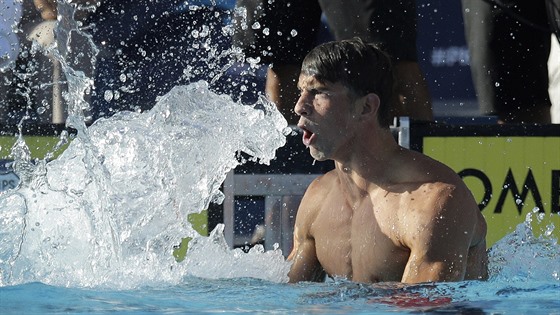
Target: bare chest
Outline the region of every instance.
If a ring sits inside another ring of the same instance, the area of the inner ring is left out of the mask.
[[[313,224],[312,233],[315,239],[315,243],[318,259],[327,273],[332,276],[338,276],[361,282],[400,281],[410,252],[400,244],[398,239],[397,222],[396,214],[382,202],[372,202],[369,198],[357,205],[351,205],[337,198],[327,197],[319,214]]]

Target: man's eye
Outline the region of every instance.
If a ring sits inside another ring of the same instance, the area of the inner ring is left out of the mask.
[[[313,89],[309,89],[308,91],[307,89],[307,93],[311,95],[311,96],[315,96],[317,94],[317,90]]]
[[[316,89],[312,89],[310,90],[310,94],[312,94],[314,96],[324,94],[324,91],[323,91]]]
[[[330,95],[329,92],[322,90],[314,90],[313,95],[316,97],[328,97]]]
[[[314,98],[323,96],[327,96],[330,94],[326,91],[317,89],[301,89],[303,90],[299,90],[299,95],[300,97],[305,93]]]

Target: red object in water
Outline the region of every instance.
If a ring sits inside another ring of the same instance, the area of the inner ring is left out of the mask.
[[[435,297],[431,297],[423,296],[417,293],[400,293],[395,295],[370,299],[370,302],[375,303],[381,303],[386,304],[393,305],[405,308],[412,307],[423,307],[438,306],[447,305],[452,302],[452,298],[445,296]]]

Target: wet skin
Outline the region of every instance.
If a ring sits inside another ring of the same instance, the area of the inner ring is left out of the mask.
[[[487,275],[487,258],[485,244],[486,224],[471,193],[455,172],[446,166],[424,155],[401,147],[397,144],[388,128],[384,128],[377,122],[378,96],[372,93],[361,97],[353,97],[348,88],[338,83],[320,82],[311,76],[301,75],[298,84],[301,94],[294,111],[300,116],[298,125],[303,131],[303,143],[309,147],[310,153],[317,160],[335,160],[335,169],[315,180],[308,188],[298,210],[294,232],[294,248],[289,258],[293,263],[289,276],[291,281],[320,281],[326,274],[359,282],[399,281],[407,283],[434,281],[457,281],[467,279],[485,279]]]

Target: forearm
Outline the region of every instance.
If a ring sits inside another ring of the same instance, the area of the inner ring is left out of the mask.
[[[466,261],[459,259],[444,259],[440,260],[416,259],[411,254],[411,258],[407,264],[401,281],[404,283],[440,282],[445,282],[460,281],[464,280],[466,269]]]
[[[302,244],[300,245],[296,243],[294,250],[290,255],[288,259],[292,261],[292,265],[289,274],[288,272],[289,282],[293,283],[303,281],[310,281],[319,282],[324,281],[325,273],[321,265],[316,256],[314,246],[309,244]]]
[[[303,281],[320,282],[324,281],[326,275],[323,269],[319,266],[301,266],[294,268],[292,268],[288,274],[290,284],[291,283],[301,282]]]

